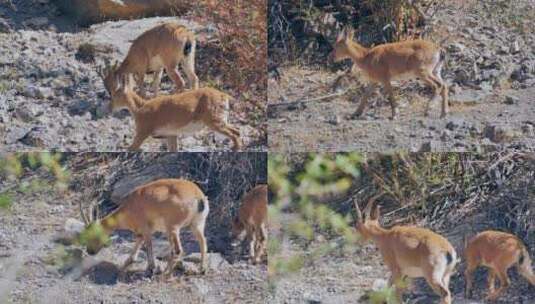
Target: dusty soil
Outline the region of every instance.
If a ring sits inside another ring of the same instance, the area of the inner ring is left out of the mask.
[[[368,303],[369,293],[374,290],[378,290],[386,286],[390,274],[375,246],[370,243],[363,243],[351,252],[336,250],[319,258],[311,258],[300,271],[280,278],[272,282],[274,286],[270,295],[270,303],[322,303],[326,304],[343,303]],[[450,288],[453,298],[453,303],[470,304],[479,304],[488,303],[482,300],[486,295],[486,271],[482,267],[476,272],[473,299],[465,299],[464,294],[463,262],[457,268],[457,273],[452,276],[452,282]],[[503,296],[493,303],[533,303],[535,299],[535,288],[530,286],[524,279],[517,275],[516,270],[510,270],[511,286]],[[405,303],[415,304],[438,303],[439,299],[427,285],[424,279],[417,279],[412,281],[412,290],[408,291],[404,296]],[[319,246],[329,243],[342,243],[343,239],[338,239],[315,241],[305,249],[293,240],[287,240],[283,244],[283,255],[291,256],[297,254],[309,255]],[[458,231],[451,233],[447,231],[434,230],[442,234],[450,240],[459,253],[462,246],[462,238],[459,238]]]
[[[460,198],[453,191],[445,190],[446,198],[432,203],[433,199],[429,196],[429,203],[424,209],[409,203],[403,204],[396,200],[378,199],[378,204],[381,208],[381,224],[387,228],[397,225],[413,225],[430,229],[444,236],[454,247],[460,260],[452,277],[450,285],[454,303],[469,304],[491,303],[484,300],[487,294],[487,270],[480,266],[475,274],[473,299],[464,298],[464,278],[465,264],[463,251],[465,240],[482,231],[495,230],[511,233],[521,238],[532,258],[535,254],[534,214],[535,204],[533,155],[526,154],[526,159],[510,161],[500,157],[493,164],[481,162],[480,167],[493,172],[470,180],[471,187],[458,184],[455,188],[464,189]],[[294,203],[289,203],[270,229],[270,238],[280,240],[280,245],[272,257],[272,261],[289,261],[296,258],[303,263],[303,267],[292,272],[293,267],[274,268],[270,281],[271,286],[270,303],[367,303],[371,291],[378,291],[387,285],[390,273],[374,243],[359,242],[350,245],[343,236],[333,235],[333,230],[320,231],[318,221],[311,219],[306,221],[316,230],[312,240],[292,236],[295,229],[291,225],[306,217],[291,210]],[[508,272],[512,284],[495,303],[535,303],[535,286],[530,285],[513,266]],[[423,279],[412,280],[412,289],[404,294],[405,303],[418,304],[439,303],[438,298]],[[323,204],[342,215],[354,220],[354,208],[348,196],[335,198],[322,197],[315,200],[315,205]],[[303,163],[297,160],[294,164],[289,161],[290,176],[300,176]],[[296,194],[295,203],[301,202]],[[400,180],[406,178],[400,172]],[[350,220],[350,226],[354,228],[354,222]],[[436,193],[444,190],[436,189]],[[303,188],[308,185],[300,184]]]
[[[448,65],[442,75],[450,85],[450,115],[440,120],[439,98],[433,101],[429,117],[424,117],[424,107],[431,94],[418,82],[395,84],[400,106],[398,119],[394,121],[389,119],[391,114],[390,106],[382,95],[372,97],[369,108],[361,118],[354,120],[348,117],[354,113],[363,95],[362,87],[358,75],[352,80],[334,84],[345,72],[335,72],[325,66],[307,66],[303,64],[289,64],[279,70],[280,80],[270,79],[268,92],[269,146],[274,151],[389,151],[399,149],[414,151],[470,151],[493,150],[499,147],[510,147],[535,150],[535,68],[534,34],[530,31],[524,32],[502,20],[508,14],[515,17],[527,28],[532,28],[535,11],[529,1],[522,1],[497,16],[494,12],[503,10],[490,4],[480,4],[468,1],[471,5],[463,9],[453,4],[438,12],[432,23],[435,30],[431,37],[436,41],[449,36],[443,46],[448,51]],[[320,100],[313,99],[326,96],[348,89],[349,93]]]
[[[174,21],[185,25],[205,41],[213,38],[214,28],[211,24],[194,22],[191,17],[157,17],[126,21],[105,22],[85,28],[76,27],[73,21],[63,16],[53,4],[48,1],[18,0],[0,4],[0,136],[0,151],[37,151],[54,149],[64,151],[124,151],[132,141],[134,130],[134,121],[126,111],[114,114],[108,113],[109,97],[95,69],[106,60],[123,60],[132,41],[140,34],[148,29],[164,22]],[[265,145],[261,129],[263,122],[250,113],[243,113],[242,104],[233,104],[230,109],[239,109],[230,114],[230,123],[237,125],[240,129],[246,150],[263,150]],[[241,103],[239,94],[225,85],[224,76],[215,71],[208,62],[212,52],[219,51],[200,42],[198,46],[196,67],[201,86],[212,86],[223,90],[236,98],[235,103]],[[179,148],[184,151],[200,151],[229,150],[231,146],[230,140],[207,130],[199,134],[179,140]],[[141,148],[146,151],[159,151],[165,149],[165,145],[156,139],[149,139]],[[171,93],[175,87],[166,75],[163,80],[161,93]]]
[[[146,255],[143,249],[137,261],[125,274],[118,272],[118,267],[128,256],[134,245],[134,239],[130,232],[116,232],[112,238],[112,244],[93,257],[88,256],[78,245],[63,245],[54,241],[60,236],[64,239],[67,219],[81,219],[77,202],[85,202],[91,198],[86,191],[68,191],[61,193],[51,188],[53,183],[46,172],[35,172],[16,185],[7,181],[0,182],[0,194],[11,188],[13,202],[10,210],[0,209],[0,302],[6,303],[178,303],[264,303],[268,292],[266,263],[258,265],[249,264],[239,252],[227,249],[227,240],[223,238],[227,230],[221,228],[217,214],[209,215],[206,228],[209,256],[207,275],[200,274],[198,269],[199,247],[192,234],[186,229],[180,234],[185,251],[183,267],[177,269],[170,281],[162,281],[156,276],[145,276]],[[170,248],[165,236],[157,234],[152,238],[158,267],[164,267]],[[102,169],[97,167],[73,172],[73,180],[88,179],[91,174]],[[31,186],[36,179],[46,182],[40,186]]]

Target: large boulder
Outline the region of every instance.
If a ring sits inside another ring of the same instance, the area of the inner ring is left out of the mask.
[[[184,12],[190,6],[189,1],[181,0],[55,0],[55,2],[61,10],[75,18],[80,25],[88,25],[99,21],[113,19],[111,20],[161,15],[172,15]]]

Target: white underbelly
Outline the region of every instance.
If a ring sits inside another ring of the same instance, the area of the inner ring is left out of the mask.
[[[406,73],[398,74],[394,76],[393,76],[391,80],[397,81],[406,80],[412,80],[417,78],[417,74],[416,76],[413,72],[408,72]]]
[[[204,130],[206,126],[200,122],[192,122],[185,126],[178,128],[171,126],[164,126],[160,128],[156,129],[153,135],[157,137],[180,136],[189,137],[187,136],[192,136]]]
[[[157,71],[161,68],[163,67],[163,61],[160,56],[156,56],[152,58],[151,57],[149,65],[151,71]]]
[[[163,218],[159,217],[152,222],[152,229],[154,233],[156,231],[161,232],[167,232],[167,227],[165,222]]]
[[[411,278],[417,278],[425,276],[421,268],[417,267],[406,267],[402,269],[403,274]]]

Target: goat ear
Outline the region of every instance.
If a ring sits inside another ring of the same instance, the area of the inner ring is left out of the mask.
[[[119,66],[119,62],[116,60],[115,59],[113,66],[111,68],[111,72],[115,73],[117,70]]]
[[[350,27],[349,26],[346,30],[346,32],[345,39],[348,40],[352,41],[354,37],[354,30]]]
[[[114,76],[115,83],[116,87],[115,85],[115,90],[113,91],[117,91],[121,89],[122,81],[122,79],[117,75]]]
[[[363,222],[363,218],[362,213],[358,205],[356,198],[353,198],[354,208],[355,206],[356,219],[356,223],[361,223]]]
[[[377,207],[375,207],[371,217],[373,221],[374,220],[378,220],[380,216],[380,208],[382,208],[378,205],[375,206]]]
[[[338,34],[336,40],[336,42],[339,42],[343,40],[344,38],[345,40],[345,28],[343,28]]]
[[[121,80],[121,85],[123,93],[126,93],[128,89],[129,82],[128,81],[129,75],[123,75],[122,79]]]

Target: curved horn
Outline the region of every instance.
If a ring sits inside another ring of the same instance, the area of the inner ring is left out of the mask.
[[[338,42],[344,39],[345,37],[345,28],[344,26],[338,34],[336,40]]]
[[[356,218],[356,222],[358,223],[363,221],[363,218],[362,213],[358,205],[356,198],[353,198],[354,207],[355,207]]]
[[[365,209],[365,215],[367,218],[371,218],[371,214],[373,206],[374,203],[377,198],[381,197],[384,193],[384,191],[382,191],[377,194],[369,199],[367,205]]]
[[[349,25],[348,25],[345,30],[345,38],[349,40],[353,40],[354,36],[354,29]]]

